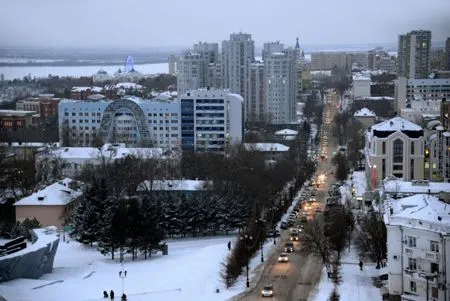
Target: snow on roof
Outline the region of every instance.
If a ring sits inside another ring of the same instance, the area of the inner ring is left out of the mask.
[[[376,115],[375,113],[367,108],[362,108],[354,113],[354,116],[357,117],[365,117],[363,116],[371,117],[375,117]]]
[[[372,130],[381,131],[406,131],[404,130],[411,131],[421,131],[422,129],[423,128],[407,120],[400,117],[395,117],[380,123],[372,126]]]
[[[399,180],[393,179],[395,180],[390,180],[384,181],[384,190],[388,193],[418,194],[422,193],[426,193],[437,194],[441,192],[450,192],[450,183],[440,182],[418,181],[407,181]]]
[[[69,160],[78,159],[87,160],[100,158],[103,156],[109,159],[119,159],[123,158],[127,156],[133,155],[141,157],[143,156],[149,158],[162,156],[163,151],[162,148],[128,148],[123,145],[119,144],[105,144],[102,148],[88,147],[68,147],[58,148],[50,151],[49,155],[65,160]]]
[[[275,135],[297,135],[298,133],[299,132],[291,129],[284,129],[282,130],[277,131],[276,130]]]
[[[52,143],[36,142],[14,142],[10,143],[6,142],[2,142],[1,141],[0,146],[3,146],[15,148],[28,148],[26,147],[33,148],[39,148],[49,146],[57,146],[60,144],[57,142]]]
[[[391,225],[396,225],[430,231],[450,233],[450,206],[432,195],[424,194],[418,194],[413,196],[408,197],[397,200],[390,199],[385,202],[386,211],[385,216],[385,223]]]
[[[353,186],[355,189],[355,196],[358,197],[362,197],[365,192],[366,192],[367,188],[367,182],[366,175],[364,171],[354,171],[352,175],[353,181]]]
[[[137,191],[151,191],[149,190],[156,191],[194,191],[203,190],[205,186],[209,183],[208,181],[198,180],[155,180],[152,182],[147,180],[142,183],[138,185]]]
[[[122,83],[117,83],[115,86],[115,88],[120,89],[136,89],[138,90],[143,88],[143,86],[135,83],[127,82],[120,82]]]
[[[354,82],[355,81],[369,81],[372,79],[369,77],[365,76],[361,74],[356,74],[352,76]]]
[[[72,184],[76,184],[77,182],[69,178],[66,178],[62,180],[54,183],[37,192],[36,192],[29,196],[25,197],[18,201],[13,205],[18,206],[27,206],[31,205],[38,206],[45,206],[66,205],[73,201],[77,197],[81,196],[82,192],[79,189],[75,190],[68,187]]]
[[[274,151],[277,152],[285,152],[289,150],[289,147],[279,143],[245,143],[244,146],[247,151],[251,151],[270,152]]]
[[[102,92],[103,88],[101,87],[93,86],[89,87],[76,86],[72,87],[71,92],[84,92],[90,90],[92,92],[98,93]]]
[[[356,99],[361,100],[394,100],[394,98],[393,97],[381,96],[359,96],[361,97],[356,97]]]

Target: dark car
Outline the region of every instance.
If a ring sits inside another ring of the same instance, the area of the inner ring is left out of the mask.
[[[294,252],[294,244],[292,242],[289,242],[285,243],[284,251],[287,253],[291,253]]]
[[[280,228],[283,229],[287,229],[288,225],[287,222],[283,221],[280,223]]]

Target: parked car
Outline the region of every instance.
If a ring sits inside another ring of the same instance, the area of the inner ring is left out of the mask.
[[[288,226],[286,221],[282,221],[280,224],[280,228],[283,229],[287,229]]]
[[[274,294],[273,285],[265,285],[263,288],[262,292],[261,290],[261,296],[264,297],[273,297]]]
[[[294,244],[292,242],[289,242],[285,243],[284,251],[287,253],[291,253],[294,252]]]
[[[278,262],[287,262],[289,261],[288,254],[283,252],[283,253],[280,254],[278,258]]]

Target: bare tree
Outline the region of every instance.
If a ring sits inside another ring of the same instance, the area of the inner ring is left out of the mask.
[[[325,225],[324,221],[323,216],[316,216],[311,222],[306,225],[303,231],[304,238],[303,241],[303,249],[307,250],[320,256],[324,265],[329,266],[330,258],[330,247],[328,243],[327,239],[325,235]]]

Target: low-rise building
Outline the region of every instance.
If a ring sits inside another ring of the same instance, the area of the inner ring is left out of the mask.
[[[36,218],[43,227],[51,226],[55,226],[61,229],[66,223],[74,204],[73,204],[76,199],[82,195],[80,187],[80,183],[69,178],[65,178],[48,186],[41,190],[36,192],[29,196],[25,197],[14,203],[17,221],[22,221],[27,218],[31,219]]]
[[[281,129],[283,130],[276,131],[275,134],[276,137],[281,140],[295,140],[296,136],[298,135],[298,131],[290,129]]]
[[[59,169],[56,175],[47,175],[41,174],[39,178],[56,177],[54,176],[72,177],[78,174],[85,165],[93,165],[108,164],[114,162],[115,160],[122,159],[128,156],[134,156],[140,158],[163,158],[163,148],[128,148],[123,144],[106,144],[100,148],[90,147],[70,147],[50,148],[38,155],[35,162],[37,172],[45,172],[49,170],[54,170],[55,167]]]
[[[422,180],[424,176],[424,135],[422,127],[400,117],[395,117],[381,123],[371,126],[370,130],[366,132],[366,143],[365,148],[366,170],[367,178],[371,180],[372,188],[376,188],[382,183],[381,181],[387,177],[392,176],[406,180]]]
[[[35,125],[39,116],[36,111],[28,111],[6,110],[0,110],[0,129],[14,130],[31,127],[31,126]]]
[[[450,192],[450,183],[440,182],[434,182],[426,180],[421,180],[405,181],[397,179],[391,179],[387,178],[383,183],[383,188],[384,192],[394,198],[400,198],[417,194],[427,194],[437,196]]]
[[[264,158],[267,165],[275,164],[284,157],[285,154],[289,151],[289,147],[285,145],[278,143],[245,143],[244,146],[247,151],[254,152],[260,152],[264,154]]]
[[[371,85],[371,79],[368,77],[360,75],[354,75],[353,77],[352,92],[354,98],[361,97],[370,97]]]
[[[212,185],[212,182],[205,181],[201,180],[152,180],[154,181],[147,180],[137,186],[137,192],[141,194],[150,193],[158,195],[159,194],[165,194],[177,196],[182,195],[190,195],[195,194],[201,192],[207,191],[209,185]]]
[[[367,108],[362,108],[354,113],[354,118],[360,122],[361,122],[365,129],[375,124],[376,120],[376,114],[372,111]]]
[[[450,261],[446,255],[450,253],[450,206],[431,195],[420,194],[397,200],[390,199],[385,201],[385,209],[384,218],[387,229],[387,237],[388,283],[390,296],[397,296],[402,300],[447,300],[446,296],[450,287],[450,277],[446,276],[450,266]]]

